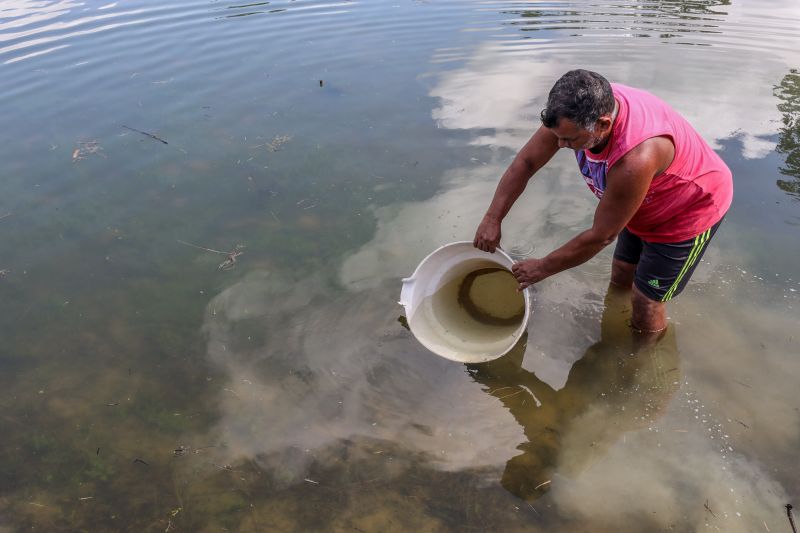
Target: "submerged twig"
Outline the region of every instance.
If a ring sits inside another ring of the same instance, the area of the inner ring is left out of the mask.
[[[708,500],[705,501],[704,507],[715,519],[716,517],[716,516],[714,512],[711,509],[708,504]]]
[[[498,398],[498,400],[502,400],[516,395],[521,393],[524,392],[524,389],[521,389],[517,391],[503,396]]]
[[[227,254],[226,260],[218,265],[218,269],[223,270],[229,270],[235,267],[237,257],[241,256],[244,252],[240,251],[241,246],[237,245],[235,249]]]
[[[229,252],[225,252],[208,248],[206,247],[196,245],[182,240],[178,240],[179,243],[199,249],[210,252],[226,255],[226,259],[218,265],[218,269],[223,270],[229,270],[234,268],[237,258],[244,253],[240,250],[245,246],[237,244],[233,250]]]
[[[797,533],[797,529],[795,525],[792,511],[793,507],[791,504],[786,504],[786,509],[788,518],[793,531],[793,533]]]
[[[122,127],[127,129],[141,134],[151,138],[160,142],[166,145],[168,144],[168,142],[161,138],[157,136],[147,132],[130,127],[126,125],[122,125]]]
[[[197,448],[193,448],[189,446],[180,446],[173,451],[173,455],[177,457],[181,456],[190,451],[195,454],[199,454],[203,450],[211,448],[216,448],[216,445],[208,445],[210,446],[205,446]]]
[[[179,492],[178,485],[173,474],[171,477],[172,482],[176,499],[177,499],[179,504],[179,508],[183,509],[184,508],[184,504]]]
[[[536,490],[543,486],[547,485],[551,483],[551,480],[548,480],[542,483],[541,483],[535,487],[534,486],[534,490]]]
[[[177,241],[179,243],[196,248],[207,251],[221,254],[225,255],[229,252],[225,252],[208,248],[206,247],[196,245],[185,241],[179,240]]]

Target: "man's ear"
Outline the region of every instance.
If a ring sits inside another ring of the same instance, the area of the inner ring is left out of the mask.
[[[596,124],[596,128],[603,132],[610,131],[612,124],[611,115],[604,115],[597,119]]]

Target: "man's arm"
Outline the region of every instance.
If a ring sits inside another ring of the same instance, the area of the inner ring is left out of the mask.
[[[542,259],[532,259],[515,264],[511,269],[520,283],[519,291],[554,274],[586,262],[613,241],[637,211],[645,197],[653,178],[668,167],[674,156],[674,147],[669,139],[662,137],[648,139],[632,150],[609,171],[606,189],[596,210],[592,227],[577,236]]]
[[[546,128],[542,126],[533,135],[517,155],[500,180],[491,203],[476,233],[473,244],[479,249],[493,253],[499,243],[501,236],[501,223],[514,203],[522,193],[531,177],[552,158],[558,149],[558,142],[556,136]]]

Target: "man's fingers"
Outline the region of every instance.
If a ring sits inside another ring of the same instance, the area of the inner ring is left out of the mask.
[[[487,252],[494,253],[496,249],[496,246],[482,238],[476,237],[473,242],[473,246],[483,251]]]
[[[512,265],[512,272],[519,284],[517,291],[520,292],[532,284],[529,281],[525,280],[525,277],[519,266],[519,262]]]
[[[491,253],[495,253],[497,247],[497,243],[496,243],[476,234],[476,235],[473,241],[473,246],[483,251]]]

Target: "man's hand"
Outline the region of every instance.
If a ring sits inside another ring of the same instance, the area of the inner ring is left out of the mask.
[[[474,246],[484,251],[494,253],[501,239],[501,225],[500,220],[485,215],[477,230],[473,243]]]
[[[540,259],[529,259],[512,264],[512,272],[519,283],[518,291],[522,291],[529,286],[534,284],[548,277],[552,274],[545,269],[544,264],[544,260]]]

